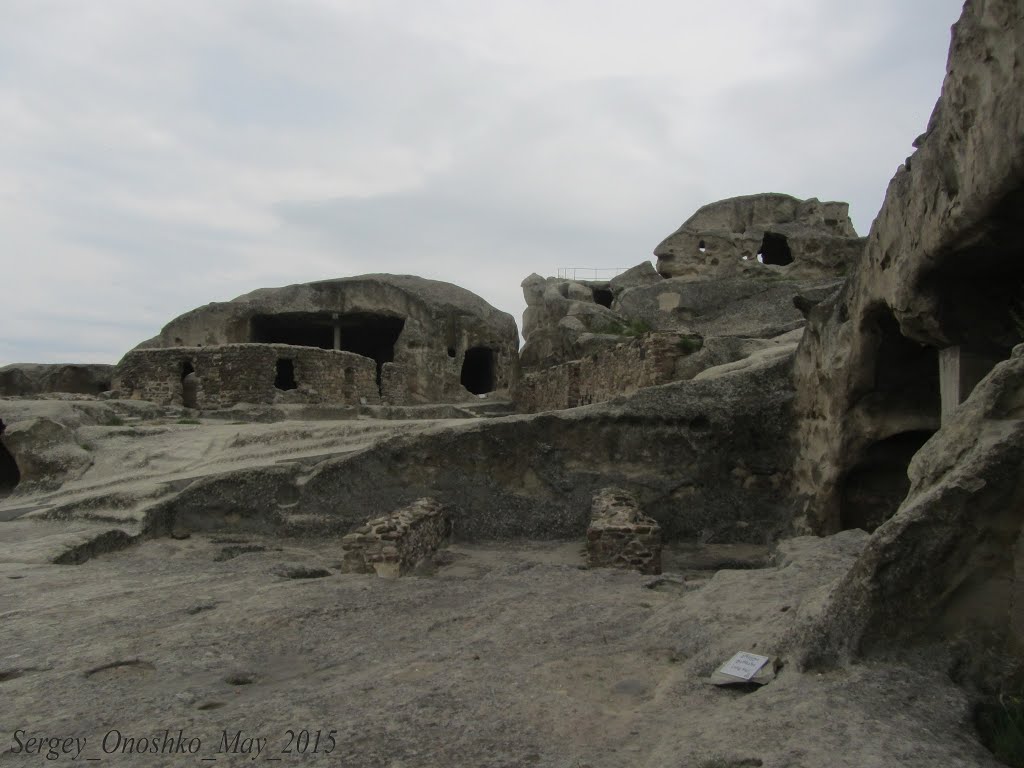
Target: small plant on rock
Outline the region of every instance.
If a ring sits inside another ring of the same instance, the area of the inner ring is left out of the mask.
[[[982,740],[996,758],[1012,768],[1024,768],[1024,689],[1015,693],[1002,693],[979,706],[976,715],[976,724]]]

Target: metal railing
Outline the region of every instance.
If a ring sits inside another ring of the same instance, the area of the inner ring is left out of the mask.
[[[630,267],[606,268],[574,267],[559,267],[557,271],[557,276],[559,279],[582,280],[609,280],[628,270]]]

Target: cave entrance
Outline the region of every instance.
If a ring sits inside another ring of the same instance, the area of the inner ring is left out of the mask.
[[[5,496],[12,492],[20,481],[20,472],[16,462],[6,446],[0,443],[0,497]]]
[[[777,233],[766,232],[758,251],[757,258],[759,262],[769,265],[785,266],[793,262],[793,258],[785,236]]]
[[[294,363],[292,359],[282,358],[276,361],[275,368],[275,380],[274,385],[276,389],[284,391],[297,389],[297,385],[294,370]]]
[[[871,533],[895,513],[909,491],[910,482],[906,472],[911,460],[933,433],[927,429],[898,434],[870,445],[864,453],[860,462],[849,471],[843,481],[840,505],[840,523],[843,530],[859,528]]]
[[[395,346],[404,328],[405,318],[385,315],[365,313],[342,315],[337,321],[340,328],[340,349],[373,359],[376,363],[376,382],[379,390],[382,385],[382,373],[383,365],[394,360],[394,352]]]
[[[284,344],[347,351],[373,359],[376,363],[376,378],[379,389],[381,384],[383,364],[394,361],[395,346],[404,328],[405,318],[373,313],[353,313],[345,314],[319,312],[315,313],[286,313],[271,315],[257,315],[251,319],[250,336],[252,343]]]
[[[180,378],[182,389],[182,399],[184,407],[191,408],[198,408],[198,382],[194,367],[190,360],[182,362]]]
[[[474,347],[466,351],[461,372],[461,384],[470,392],[477,395],[489,393],[494,390],[495,378],[495,355],[492,349],[484,347]]]
[[[861,528],[871,532],[893,515],[906,496],[910,483],[907,472],[911,459],[939,427],[941,416],[938,349],[917,343],[902,334],[898,323],[888,306],[879,305],[865,317],[864,336],[874,338],[873,357],[867,360],[863,393],[858,399],[858,412],[855,417],[862,426],[861,436],[880,436],[851,449],[851,458],[839,487],[839,525],[841,529]]]
[[[250,337],[252,343],[279,344],[334,349],[334,322],[330,313],[282,313],[273,315],[257,315],[252,318]]]
[[[613,292],[608,288],[592,288],[593,301],[597,304],[607,308],[611,308],[614,297]]]

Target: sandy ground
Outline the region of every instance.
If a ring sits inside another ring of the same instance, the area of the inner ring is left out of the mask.
[[[848,566],[864,538],[853,532],[824,540],[800,539],[784,544],[776,566],[750,570],[712,570],[726,563],[761,563],[763,551],[679,547],[667,554],[668,579],[582,566],[581,542],[454,544],[413,576],[395,580],[338,573],[338,542],[204,536],[147,541],[75,566],[50,564],[45,552],[73,532],[66,523],[22,521],[0,524],[0,765],[50,765],[45,754],[26,754],[30,739],[60,737],[58,761],[100,759],[88,764],[138,766],[289,764],[401,768],[417,766],[645,766],[695,768],[814,766],[996,766],[974,737],[967,699],[949,680],[941,661],[925,654],[816,672],[799,672],[782,651],[779,676],[764,688],[732,690],[708,686],[706,677],[736,650],[775,655],[793,626],[814,612],[829,581]],[[128,739],[154,739],[165,753],[126,753]],[[292,578],[319,569],[322,578]]]

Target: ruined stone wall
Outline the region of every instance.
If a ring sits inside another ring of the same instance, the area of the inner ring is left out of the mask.
[[[587,557],[589,567],[611,567],[637,570],[647,574],[661,574],[661,553],[662,549],[661,528],[656,521],[642,513],[638,499],[633,493],[617,488],[606,488],[595,494],[591,511],[591,520],[587,533]]]
[[[389,515],[370,520],[342,539],[342,571],[348,573],[375,573],[379,576],[396,577],[407,573],[422,559],[438,549],[448,537],[450,526],[442,505],[430,498],[423,498]]]
[[[526,412],[561,409],[605,401],[647,387],[675,381],[676,361],[693,351],[692,342],[675,334],[648,334],[610,348],[600,349],[588,357],[523,375],[517,393],[516,402],[519,409]]]
[[[170,404],[184,404],[184,375],[189,365],[195,374],[196,386],[195,408],[227,408],[238,403],[271,403],[281,401],[320,403],[380,403],[380,397],[376,383],[376,367],[373,360],[351,353],[287,345],[233,344],[224,346],[163,349],[139,349],[129,352],[116,367],[113,386],[125,397]],[[276,386],[278,360],[291,360],[295,389],[281,389]]]

